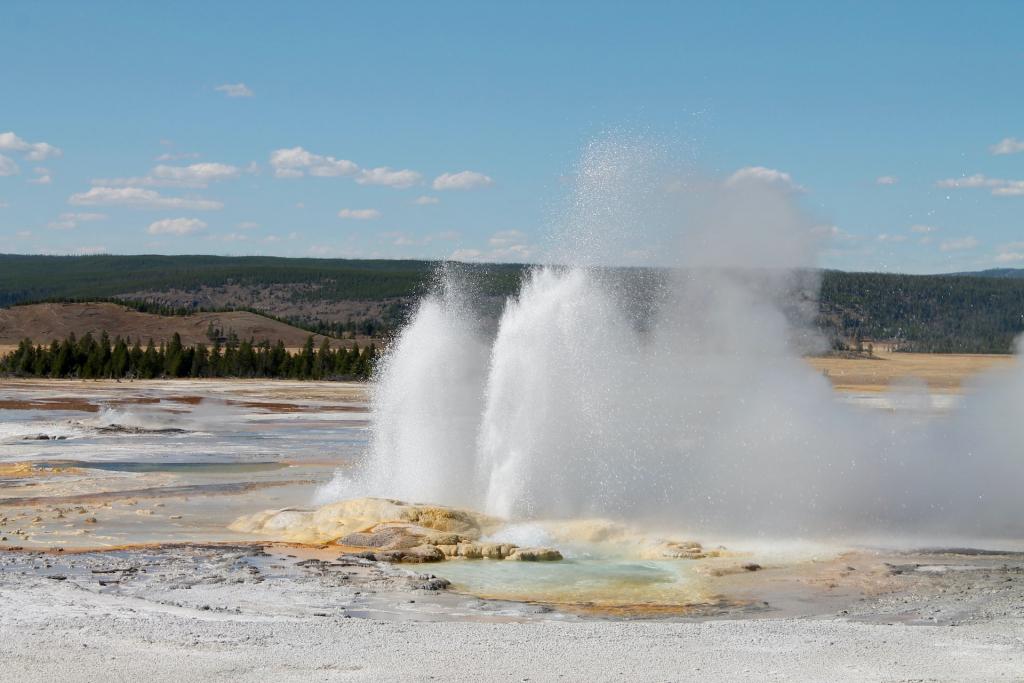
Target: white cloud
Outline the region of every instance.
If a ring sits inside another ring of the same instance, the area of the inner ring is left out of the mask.
[[[944,252],[967,250],[976,248],[979,244],[978,240],[971,236],[967,237],[945,240],[940,243],[939,249]]]
[[[371,220],[379,218],[381,216],[381,212],[376,209],[355,209],[343,208],[337,214],[339,218],[357,220]]]
[[[391,232],[383,233],[383,237],[388,238],[394,246],[424,246],[439,241],[451,241],[459,238],[459,233],[452,230],[418,237],[400,232]]]
[[[153,190],[128,187],[121,188],[105,187],[94,187],[86,192],[74,194],[68,200],[70,204],[87,206],[98,205],[121,205],[155,209],[170,208],[200,210],[218,210],[223,208],[223,204],[217,201],[176,197],[166,197]]]
[[[1024,181],[1020,180],[1015,180],[1013,181],[1006,181],[1006,185],[994,189],[991,193],[995,196],[1024,196]]]
[[[234,242],[247,241],[249,238],[249,236],[243,233],[233,232],[221,236],[221,241],[226,242]]]
[[[445,173],[435,178],[432,184],[433,189],[438,190],[466,190],[490,186],[494,184],[494,180],[490,177],[481,173],[467,170],[455,173]]]
[[[1024,196],[1024,180],[1014,180],[994,178],[989,178],[981,174],[975,174],[967,177],[940,180],[936,182],[937,187],[961,189],[968,188],[990,188],[992,196]]]
[[[22,230],[15,233],[16,237],[23,239],[28,239],[33,237],[33,232],[26,230]]]
[[[0,155],[0,177],[19,175],[20,169],[17,163],[12,159],[3,155]]]
[[[232,165],[210,162],[203,162],[185,166],[157,165],[147,176],[106,179],[93,179],[92,184],[115,187],[165,187],[204,188],[213,182],[239,178],[242,169]]]
[[[52,180],[49,169],[42,167],[37,167],[32,170],[37,174],[37,177],[29,180],[28,182],[34,184],[50,184]]]
[[[61,213],[58,219],[49,223],[47,227],[52,229],[63,230],[74,229],[80,223],[104,220],[109,217],[105,214],[100,213],[82,212],[77,213],[71,212]]]
[[[488,241],[492,247],[508,247],[508,246],[521,243],[526,238],[525,234],[517,230],[507,230],[494,233]]]
[[[54,158],[62,156],[62,151],[58,148],[45,142],[30,143],[19,137],[12,132],[0,133],[0,151],[4,151],[21,152],[28,161],[43,161],[50,158]]]
[[[310,176],[326,177],[352,175],[356,173],[359,169],[358,165],[351,161],[312,153],[300,146],[292,148],[283,148],[272,151],[270,157],[270,166],[274,168],[275,176],[282,178],[301,177],[308,172]]]
[[[1015,263],[1024,261],[1024,242],[1014,242],[999,246],[999,253],[994,259],[1000,263]]]
[[[883,242],[893,242],[897,243],[906,241],[908,236],[902,235],[897,235],[884,233],[878,235],[876,239]]]
[[[881,176],[876,179],[875,183],[879,185],[883,185],[887,186],[896,185],[898,182],[898,178],[894,176]]]
[[[477,249],[469,249],[461,248],[453,251],[449,258],[456,261],[475,261],[480,260],[483,255],[481,251]]]
[[[265,243],[276,243],[281,241],[281,238],[276,235],[272,234],[265,237],[261,240]]]
[[[166,152],[156,157],[155,160],[160,162],[167,161],[173,161],[199,158],[201,155],[196,152]]]
[[[396,246],[413,246],[422,244],[421,240],[415,238],[411,236],[401,233],[386,233],[385,236],[389,237],[392,241],[391,243]]]
[[[928,225],[918,224],[910,226],[909,230],[914,233],[925,234],[935,232],[937,228]]]
[[[965,188],[969,188],[992,187],[1001,185],[1004,181],[997,179],[992,179],[988,178],[982,174],[973,174],[975,175],[946,179],[937,181],[936,186],[942,188],[954,188],[958,189]]]
[[[761,183],[782,187],[791,191],[802,192],[806,189],[795,183],[789,173],[775,169],[759,166],[748,166],[738,170],[727,179],[725,184],[730,187],[752,182]]]
[[[105,254],[109,252],[105,246],[81,246],[73,249],[72,253],[76,255],[90,255]]]
[[[422,180],[422,174],[409,169],[393,170],[388,167],[379,167],[363,170],[355,181],[361,185],[376,185],[387,186],[399,189],[407,188],[418,183]]]
[[[435,205],[440,203],[440,199],[436,197],[425,195],[423,195],[418,197],[414,200],[414,204],[421,205]]]
[[[250,88],[243,83],[238,83],[234,84],[224,84],[214,87],[216,91],[224,93],[228,97],[236,98],[241,97],[253,97],[254,93]]]
[[[203,230],[208,226],[205,222],[199,219],[191,218],[175,218],[171,219],[164,219],[153,222],[147,229],[148,234],[153,235],[169,234],[181,236],[192,234]]]
[[[852,240],[856,238],[853,235],[835,225],[829,224],[824,225],[816,225],[811,230],[812,234],[829,238],[836,240]]]
[[[451,253],[450,258],[454,260],[465,261],[508,262],[524,262],[530,259],[534,250],[532,246],[527,243],[527,236],[522,232],[515,230],[506,230],[494,233],[488,240],[489,249],[485,250],[473,248],[459,248]]]
[[[1019,140],[1013,137],[1006,137],[996,144],[991,146],[990,150],[993,155],[1006,155],[1024,152],[1024,140]]]
[[[205,187],[207,183],[237,178],[242,171],[236,166],[220,163],[205,162],[182,167],[177,166],[159,165],[154,168],[151,175],[155,178],[201,187]]]
[[[249,221],[244,221],[237,223],[236,227],[242,230],[250,230],[255,229],[260,227],[260,224],[255,222]]]

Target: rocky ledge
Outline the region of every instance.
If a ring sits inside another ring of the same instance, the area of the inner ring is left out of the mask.
[[[558,549],[543,547],[522,547],[509,543],[481,541],[483,537],[501,526],[501,520],[468,510],[435,505],[413,504],[390,499],[360,498],[327,505],[314,510],[289,509],[265,511],[237,519],[230,528],[235,531],[276,536],[280,540],[308,543],[333,543],[343,547],[349,554],[376,561],[412,563],[436,562],[454,558],[524,561],[556,561],[564,558]]]

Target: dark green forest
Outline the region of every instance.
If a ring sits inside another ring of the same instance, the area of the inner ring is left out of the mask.
[[[311,335],[301,351],[290,353],[280,341],[273,345],[268,342],[240,341],[232,335],[224,344],[185,346],[177,333],[169,343],[156,346],[151,339],[143,348],[140,340],[112,339],[104,332],[98,340],[88,334],[77,340],[73,335],[61,341],[54,341],[48,346],[36,346],[29,340],[22,341],[15,350],[0,358],[0,373],[18,376],[93,379],[110,378],[114,379],[195,378],[225,377],[238,378],[276,378],[306,380],[364,380],[370,377],[376,357],[375,346],[332,349],[326,338],[317,349]]]
[[[858,337],[895,342],[901,351],[949,353],[1011,353],[1014,338],[1024,331],[1024,279],[973,275],[911,275],[826,271],[822,273],[818,325],[827,332],[851,340]]]
[[[439,264],[429,261],[306,259],[267,257],[172,256],[42,256],[0,255],[0,307],[46,300],[90,300],[114,298],[132,291],[191,290],[202,286],[313,283],[318,287],[295,292],[296,299],[331,301],[381,301],[385,311],[377,317],[344,322],[291,318],[282,321],[333,337],[347,331],[385,337],[401,323],[412,298],[429,290]],[[1024,331],[1024,270],[1000,269],[988,271],[945,275],[911,275],[822,271],[817,323],[822,332],[840,345],[859,338],[891,342],[904,351],[952,353],[1010,353],[1014,337]],[[526,266],[519,264],[458,265],[478,294],[498,299],[517,292]],[[637,289],[657,287],[657,272],[631,268],[623,273],[641,285]],[[200,309],[166,309],[155,302],[126,302],[148,312],[186,314]],[[240,306],[234,310],[250,310],[268,316],[268,312]]]
[[[230,284],[256,285],[302,283],[314,283],[320,286],[312,296],[329,300],[382,300],[420,295],[432,279],[438,263],[432,261],[316,259],[307,258],[138,255],[50,256],[0,254],[0,307],[30,301],[103,298],[141,290],[189,289]],[[523,266],[514,264],[485,265],[463,265],[466,270],[484,275],[479,280],[484,294],[502,295],[516,290]]]

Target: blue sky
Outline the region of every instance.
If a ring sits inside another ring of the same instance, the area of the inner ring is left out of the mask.
[[[0,251],[25,253],[200,253],[359,257],[450,257],[518,261],[535,259],[583,145],[606,130],[638,130],[676,142],[700,172],[725,179],[743,168],[772,169],[775,180],[801,186],[800,201],[834,235],[820,261],[827,267],[927,273],[1024,264],[1024,2],[775,3],[589,2],[447,3],[139,3],[5,2],[0,30],[0,57],[7,66],[0,91]]]

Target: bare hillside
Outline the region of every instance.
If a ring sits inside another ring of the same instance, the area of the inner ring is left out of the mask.
[[[187,316],[164,316],[140,312],[114,303],[45,303],[0,309],[0,345],[16,344],[26,337],[38,344],[46,344],[55,339],[62,339],[72,333],[80,337],[88,333],[98,336],[105,331],[112,337],[117,336],[139,339],[144,343],[151,338],[157,343],[169,340],[177,331],[185,344],[208,343],[207,331],[210,325],[226,334],[233,332],[241,339],[268,340],[275,344],[279,339],[290,348],[302,346],[309,335],[307,331],[249,312],[198,313]],[[324,337],[314,334],[315,341],[318,345]]]

